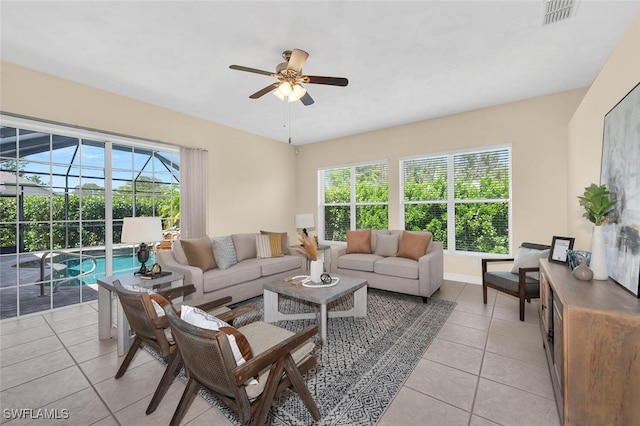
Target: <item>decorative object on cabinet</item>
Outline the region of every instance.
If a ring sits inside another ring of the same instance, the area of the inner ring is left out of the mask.
[[[578,261],[579,265],[572,272],[574,277],[579,280],[584,281],[588,281],[592,280],[594,275],[592,270],[587,267],[587,262],[585,257],[578,255]]]
[[[638,297],[640,297],[639,287],[640,279],[640,225],[639,221],[640,201],[640,177],[638,173],[638,162],[640,158],[640,91],[639,83],[618,103],[604,116],[603,153],[601,175],[601,183],[606,184],[613,195],[617,197],[618,203],[603,230],[605,248],[608,260],[607,267],[609,276],[619,284]]]
[[[591,252],[587,251],[579,250],[570,250],[567,252],[568,258],[568,262],[572,271],[579,266],[581,257],[585,258],[587,268],[590,264],[591,256]]]
[[[549,254],[549,260],[555,262],[564,264],[568,264],[568,253],[573,247],[575,239],[572,237],[567,237],[553,236],[551,247]]]
[[[616,199],[612,197],[605,184],[600,185],[592,184],[586,187],[583,196],[578,196],[580,205],[584,207],[585,211],[582,216],[594,224],[592,239],[592,251],[590,267],[594,273],[594,279],[599,280],[604,280],[608,278],[605,247],[603,232],[603,227],[606,223],[609,215],[616,204]]]

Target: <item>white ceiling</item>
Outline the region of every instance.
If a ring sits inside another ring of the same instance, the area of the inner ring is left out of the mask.
[[[291,136],[293,145],[310,143],[590,85],[640,9],[640,1],[578,1],[575,17],[550,25],[542,26],[543,1],[295,1],[169,1],[72,1],[1,1],[0,6],[1,42],[0,59],[6,61],[284,142]],[[231,70],[227,66],[235,64],[271,71],[282,61],[281,52],[297,47],[311,53],[304,67],[304,74],[348,77],[348,87],[306,85],[316,104],[306,107],[299,102],[287,105],[270,94],[253,101],[247,96],[276,80],[267,76]]]

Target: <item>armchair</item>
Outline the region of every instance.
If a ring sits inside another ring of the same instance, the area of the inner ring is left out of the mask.
[[[189,381],[171,421],[170,425],[178,425],[188,410],[200,386],[205,388],[238,414],[241,423],[247,423],[254,417],[253,425],[263,425],[266,420],[273,398],[286,389],[292,386],[299,395],[315,420],[320,420],[320,412],[304,382],[301,374],[316,365],[316,357],[310,354],[314,346],[309,340],[317,331],[317,325],[310,326],[295,334],[273,325],[258,321],[239,328],[239,332],[243,333],[250,345],[254,356],[240,365],[237,364],[227,335],[221,331],[201,328],[183,321],[173,309],[165,307],[166,315],[179,349],[178,356],[182,359]],[[218,317],[225,322],[234,315],[234,310]],[[250,379],[259,376],[257,384],[249,384]],[[163,385],[169,387],[170,382]]]
[[[487,305],[487,289],[492,288],[496,290],[519,298],[519,313],[520,321],[524,321],[525,313],[525,301],[530,302],[532,298],[540,298],[539,271],[539,259],[547,257],[551,246],[524,242],[526,243],[522,243],[515,258],[482,258],[482,265],[483,302]],[[499,263],[512,262],[513,264],[511,271],[489,271],[489,264]]]

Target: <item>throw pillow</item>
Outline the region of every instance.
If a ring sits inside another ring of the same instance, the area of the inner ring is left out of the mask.
[[[256,242],[257,258],[263,258],[280,257],[284,256],[282,253],[281,242],[281,238],[280,234],[268,234],[264,235],[255,235]]]
[[[232,234],[231,238],[234,244],[237,261],[238,263],[246,259],[256,258],[256,248],[255,239],[256,233],[246,233],[244,234]]]
[[[265,231],[261,230],[260,233],[265,235],[272,234],[279,234],[281,239],[281,250],[284,256],[289,254],[288,243],[288,236],[287,232],[275,232]]]
[[[431,234],[427,233],[423,234],[418,234],[413,232],[403,231],[398,250],[397,256],[416,260],[425,255],[429,244],[431,240]]]
[[[519,247],[515,257],[513,266],[510,272],[517,275],[519,274],[519,268],[532,268],[539,267],[539,259],[548,257],[550,250],[548,249],[544,250],[540,250],[523,247]],[[539,280],[539,272],[531,272],[526,275]]]
[[[364,253],[371,254],[371,229],[364,229],[362,230],[346,230],[347,238],[347,246],[346,253]]]
[[[181,305],[181,319],[188,323],[201,328],[212,330],[218,330],[224,332],[226,335],[238,366],[243,364],[253,357],[250,345],[246,338],[241,332],[224,321],[196,307],[185,305]]]
[[[231,236],[225,236],[212,239],[213,253],[214,257],[219,269],[224,270],[238,263],[235,248]]]
[[[216,264],[212,251],[212,241],[207,237],[200,237],[202,238],[180,240],[184,253],[190,266],[198,267],[203,271],[215,268]]]
[[[387,257],[396,256],[398,249],[398,234],[377,234],[377,240],[375,252],[376,255]]]
[[[174,240],[172,244],[172,249],[175,260],[179,263],[183,265],[189,265],[189,264],[181,244],[180,240]]]

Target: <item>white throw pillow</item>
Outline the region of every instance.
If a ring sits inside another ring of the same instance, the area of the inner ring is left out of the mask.
[[[124,288],[130,291],[139,292],[145,292],[150,294],[155,293],[155,292],[149,289],[143,287],[127,285],[123,285]],[[164,310],[155,300],[151,299],[151,301],[157,316],[160,317],[165,315],[165,311]]]
[[[512,273],[518,275],[519,273],[519,268],[528,268],[539,267],[539,260],[542,258],[547,258],[549,255],[549,249],[544,250],[540,250],[520,247],[517,252],[511,272]],[[534,279],[539,279],[539,272],[532,272],[526,274]]]

